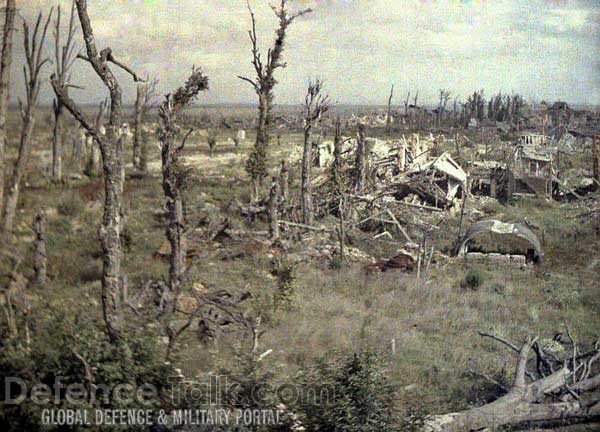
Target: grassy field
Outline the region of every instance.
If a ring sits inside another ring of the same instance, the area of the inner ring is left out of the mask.
[[[193,280],[211,288],[254,294],[243,306],[249,316],[261,316],[264,334],[259,341],[259,352],[274,350],[263,361],[284,379],[319,358],[369,347],[383,353],[387,374],[391,379],[397,404],[405,413],[414,408],[438,413],[459,409],[494,398],[499,390],[470,371],[509,379],[515,361],[503,346],[478,336],[479,331],[488,331],[518,343],[531,334],[547,339],[568,328],[578,341],[589,342],[600,336],[600,239],[597,226],[579,222],[577,202],[562,203],[536,198],[522,198],[509,207],[490,200],[473,199],[466,204],[467,223],[487,217],[514,223],[526,219],[537,227],[547,256],[543,266],[524,269],[466,262],[459,258],[436,258],[425,277],[397,272],[367,272],[363,261],[331,266],[325,259],[305,259],[295,266],[292,302],[288,311],[274,308],[278,284],[272,273],[274,261],[298,258],[317,241],[311,233],[300,233],[304,241],[292,243],[286,252],[266,246],[251,237],[204,245],[191,270]],[[51,185],[45,175],[51,142],[50,129],[42,120],[36,132],[36,146],[19,206],[14,250],[26,255],[20,270],[30,275],[32,231],[29,226],[37,209],[46,208],[49,221],[47,232],[50,282],[43,290],[36,288],[30,293],[35,304],[51,303],[68,315],[83,313],[100,317],[99,295],[101,262],[97,233],[101,210],[99,179],[82,178],[63,185]],[[236,229],[252,231],[267,230],[265,221],[247,222],[230,204],[234,199],[248,203],[251,188],[243,167],[253,141],[252,133],[238,150],[221,133],[214,156],[210,158],[205,138],[200,133],[188,142],[183,156],[195,176],[186,194],[191,222],[226,214]],[[167,262],[153,256],[165,239],[162,223],[157,216],[163,205],[158,150],[152,136],[150,176],[141,179],[128,177],[125,189],[125,268],[132,293],[150,279],[167,275]],[[214,345],[202,346],[191,329],[179,342],[177,363],[187,376],[197,376],[234,363],[236,350],[246,350],[251,341],[237,333],[223,337]],[[354,246],[378,259],[388,257],[402,246],[400,240],[374,240],[370,234],[358,231],[350,233]],[[301,141],[300,133],[282,135],[282,146],[272,145],[270,163],[274,173],[280,160],[287,157]],[[442,234],[433,242],[437,250],[446,250],[457,235],[459,211],[447,215]],[[478,287],[464,287],[466,274],[475,271],[481,275]],[[300,175],[296,165],[292,170],[295,194]],[[131,160],[131,142],[127,145],[125,158]],[[10,156],[14,156],[16,142],[10,142]],[[132,318],[132,325],[143,327],[144,323]]]

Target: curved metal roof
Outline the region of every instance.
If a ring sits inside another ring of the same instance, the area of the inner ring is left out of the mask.
[[[481,233],[488,232],[504,235],[512,235],[523,239],[529,242],[534,248],[539,261],[542,261],[544,255],[541,244],[536,234],[524,223],[507,223],[496,220],[485,220],[474,223],[465,234],[461,240],[460,246],[458,250],[458,255],[464,255],[466,252],[466,245],[471,239]]]

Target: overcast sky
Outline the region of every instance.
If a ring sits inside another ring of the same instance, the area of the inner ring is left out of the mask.
[[[529,98],[553,100],[562,99],[574,103],[600,104],[600,0],[289,0],[291,9],[313,7],[314,13],[301,18],[290,27],[284,57],[289,67],[277,71],[276,103],[296,104],[302,102],[308,77],[322,77],[333,100],[339,103],[385,104],[391,84],[395,84],[398,104],[408,91],[420,90],[420,101],[433,102],[440,88],[449,89],[454,97],[464,98],[471,91],[483,88],[487,94],[499,91],[520,93]],[[235,77],[239,75],[254,76],[251,68],[248,35],[250,20],[245,0],[88,0],[88,7],[99,50],[109,45],[116,56],[142,74],[156,75],[161,79],[160,90],[165,93],[182,84],[194,64],[201,67],[209,75],[211,89],[198,100],[202,103],[254,103],[256,99],[250,86]],[[80,101],[97,102],[107,93],[88,65],[79,62],[73,81],[87,89],[72,94]],[[250,0],[258,21],[259,42],[265,51],[272,44],[277,21],[266,0]],[[38,11],[60,3],[68,12],[70,0],[16,0],[22,16],[31,20]],[[16,35],[17,58],[13,66],[14,95],[22,94],[22,34],[20,30]],[[136,86],[127,75],[118,72],[126,103],[132,102]],[[47,82],[42,91],[42,103],[48,103],[53,94]],[[81,34],[76,40],[83,47]]]

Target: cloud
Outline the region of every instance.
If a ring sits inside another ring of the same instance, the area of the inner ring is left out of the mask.
[[[311,7],[315,12],[301,18],[290,27],[284,57],[290,66],[277,72],[276,100],[280,103],[301,103],[308,76],[323,77],[333,100],[343,103],[383,103],[393,82],[400,93],[419,90],[422,100],[434,101],[439,88],[447,88],[460,97],[482,87],[489,93],[500,90],[519,92],[538,99],[563,99],[574,102],[600,104],[600,76],[597,58],[600,45],[600,4],[595,0],[504,0],[469,2],[449,0],[290,0],[291,8]],[[194,64],[203,68],[211,78],[211,90],[199,102],[255,102],[255,96],[249,85],[239,80],[236,75],[253,76],[247,31],[250,24],[246,0],[87,0],[99,48],[110,46],[116,55],[141,72],[161,76],[161,92],[180,86]],[[258,21],[259,42],[265,51],[272,42],[277,22],[266,0],[250,0]],[[78,64],[75,80],[87,88],[79,97],[83,102],[102,99],[106,92],[87,64]],[[56,2],[39,0],[17,0],[22,16],[31,20],[40,8],[46,10]],[[126,102],[132,102],[135,86],[126,75],[119,72]],[[23,85],[19,74],[15,74],[14,84],[17,94]],[[51,99],[51,89],[46,85],[43,96],[45,103]],[[70,2],[62,0],[63,8],[68,9]],[[22,62],[22,54],[14,63]],[[17,48],[21,45],[18,33]]]

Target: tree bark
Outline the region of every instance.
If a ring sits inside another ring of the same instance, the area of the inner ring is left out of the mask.
[[[7,133],[6,129],[9,99],[11,63],[12,63],[12,51],[13,43],[14,23],[16,12],[15,0],[6,0],[5,17],[2,39],[2,51],[0,55],[0,207],[2,207],[4,200],[4,185],[6,165],[5,160],[5,148],[7,140]]]
[[[301,187],[302,219],[304,224],[308,225],[312,225],[313,219],[312,193],[311,188],[312,137],[312,124],[306,124],[304,131],[304,143],[302,164]]]
[[[47,277],[47,264],[46,241],[45,231],[46,223],[46,217],[44,212],[40,211],[34,219],[33,227],[35,235],[35,248],[33,261],[34,275],[34,284],[39,287],[43,287],[46,283]]]

